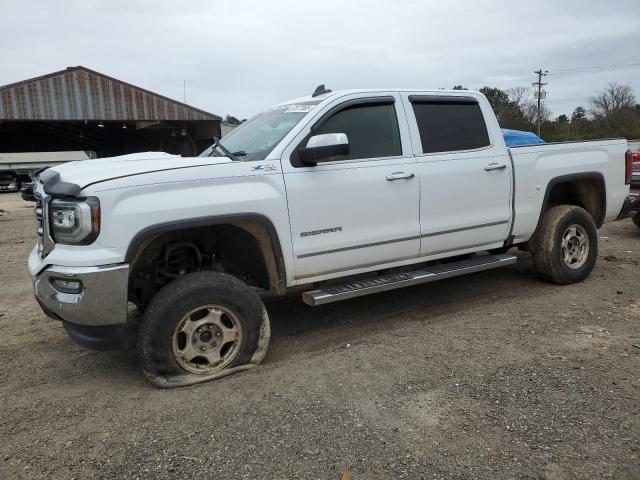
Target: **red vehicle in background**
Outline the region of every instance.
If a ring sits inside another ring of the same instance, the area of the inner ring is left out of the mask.
[[[631,215],[636,226],[640,227],[640,141],[630,141],[629,145],[632,152],[632,167],[631,188],[630,195],[635,196],[635,200],[633,209],[634,213]]]

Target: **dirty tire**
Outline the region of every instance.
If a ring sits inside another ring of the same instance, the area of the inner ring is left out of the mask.
[[[249,363],[258,346],[260,331],[263,318],[264,306],[258,295],[242,282],[232,276],[217,272],[196,272],[178,278],[161,289],[152,299],[145,311],[138,336],[138,353],[142,367],[148,377],[168,377],[185,374],[199,376],[198,373],[189,372],[180,366],[173,353],[173,332],[187,313],[204,305],[219,305],[232,312],[241,325],[242,335],[239,347],[235,356],[221,371]]]
[[[633,222],[636,226],[640,228],[640,212],[637,212],[632,218]]]
[[[532,252],[533,262],[536,270],[540,277],[548,281],[559,284],[569,284],[581,281],[589,275],[596,261],[598,252],[598,244],[597,229],[593,220],[589,213],[581,207],[569,205],[560,205],[551,208],[545,212],[543,219],[534,241],[534,248]],[[579,268],[570,268],[563,259],[562,246],[563,236],[568,228],[575,225],[581,227],[587,235],[588,241],[588,248],[585,261]]]

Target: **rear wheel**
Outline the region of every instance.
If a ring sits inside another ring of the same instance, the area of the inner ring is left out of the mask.
[[[596,261],[598,250],[597,228],[590,214],[580,207],[568,205],[560,205],[550,208],[544,215],[541,226],[534,240],[532,254],[535,267],[540,276],[546,280],[560,284],[568,284],[580,281],[589,275]]]
[[[213,376],[233,367],[250,363],[258,345],[262,324],[266,317],[264,306],[258,295],[242,282],[232,276],[216,272],[196,272],[178,278],[160,290],[151,301],[145,311],[138,336],[138,349],[141,362],[146,374],[151,378],[191,374],[198,376]]]
[[[640,212],[637,212],[632,218],[633,222],[636,226],[640,228]]]

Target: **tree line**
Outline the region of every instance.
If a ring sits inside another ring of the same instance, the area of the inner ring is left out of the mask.
[[[586,105],[576,106],[570,117],[564,114],[554,117],[551,111],[542,102],[541,107],[541,136],[547,142],[620,137],[631,139],[640,139],[640,105],[637,101],[631,86],[617,83],[609,83],[605,88],[591,97]],[[493,87],[485,86],[479,90],[487,97],[495,112],[501,127],[526,131],[537,132],[537,101],[531,88],[519,87],[503,90]],[[455,85],[453,90],[467,90],[460,85]]]

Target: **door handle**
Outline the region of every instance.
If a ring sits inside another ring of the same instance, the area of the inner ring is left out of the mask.
[[[412,179],[415,177],[415,173],[395,172],[391,174],[386,176],[386,180],[389,181],[393,181],[403,179]]]
[[[485,171],[502,170],[506,169],[506,164],[491,163],[487,165],[484,168]]]

